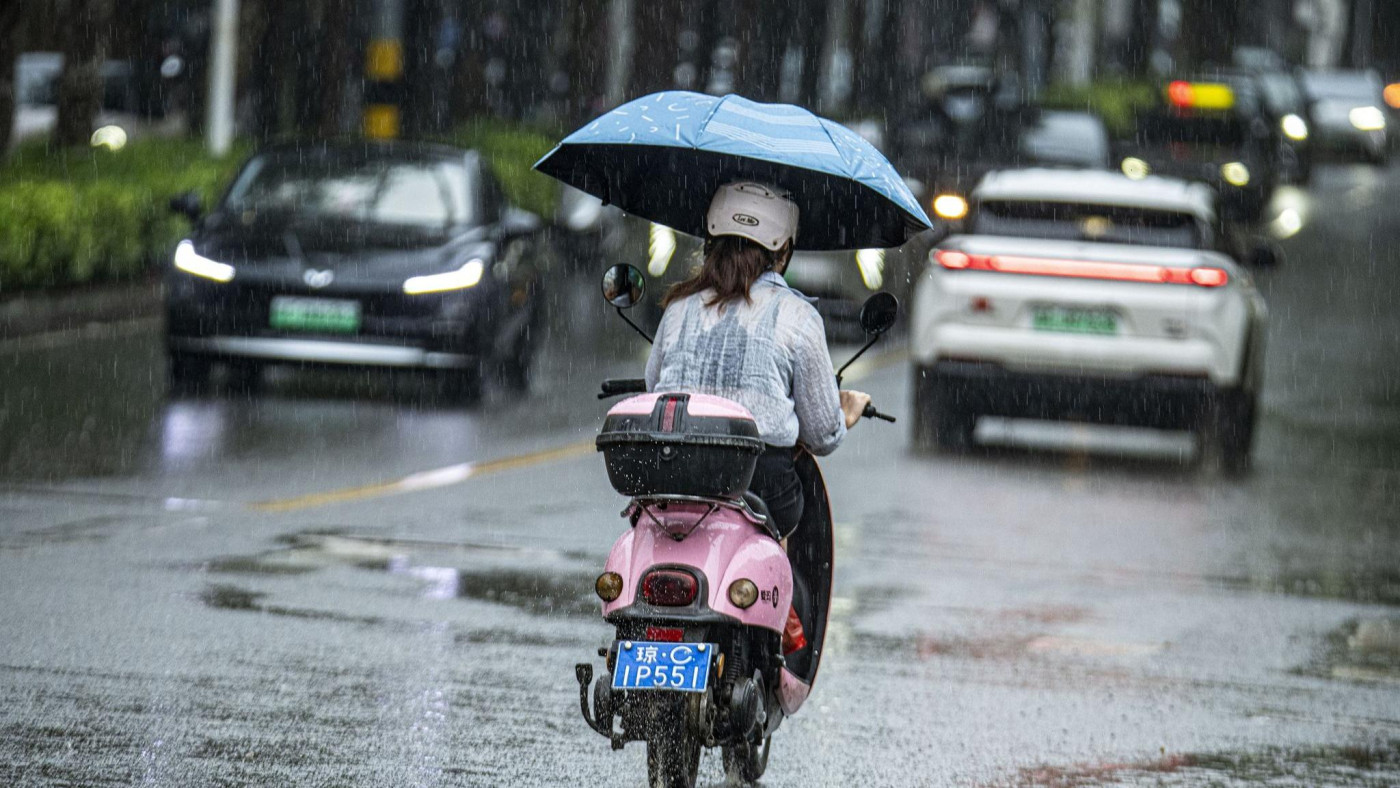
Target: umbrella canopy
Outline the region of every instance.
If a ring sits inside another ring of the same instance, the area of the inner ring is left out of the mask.
[[[726,183],[749,179],[785,188],[799,207],[799,227],[795,242],[796,249],[817,250],[898,246],[932,224],[901,177],[879,151],[850,129],[793,105],[757,103],[732,94],[721,98],[692,92],[673,91],[651,94],[624,104],[575,131],[535,165],[536,169],[631,213],[691,235],[704,236],[706,211],[717,188]]]

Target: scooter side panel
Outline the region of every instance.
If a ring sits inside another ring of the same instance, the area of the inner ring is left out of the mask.
[[[640,577],[631,575],[631,558],[636,531],[629,529],[616,540],[605,563],[604,572],[615,572],[623,578],[623,590],[615,601],[602,603],[602,613],[604,617],[617,609],[631,604],[636,595]]]
[[[604,570],[618,572],[624,579],[624,590],[617,600],[603,605],[604,617],[637,601],[642,578],[651,567],[658,565],[680,565],[694,568],[703,573],[708,587],[708,606],[715,612],[732,617],[748,625],[762,627],[781,632],[786,620],[792,585],[791,571],[786,554],[773,539],[760,531],[740,515],[724,511],[707,514],[672,510],[659,522],[646,515],[616,542]],[[741,578],[751,579],[761,591],[760,600],[745,611],[728,600],[728,585]],[[672,534],[685,534],[679,541]],[[698,526],[692,525],[705,516]]]

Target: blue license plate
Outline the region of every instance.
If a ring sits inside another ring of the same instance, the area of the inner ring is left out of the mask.
[[[687,692],[702,692],[707,688],[712,658],[716,649],[715,644],[631,641],[623,641],[618,644],[615,668],[612,685],[614,689],[637,690],[667,690]]]

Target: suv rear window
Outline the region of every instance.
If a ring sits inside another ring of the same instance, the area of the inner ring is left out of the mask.
[[[973,213],[969,228],[974,234],[1101,242],[1185,248],[1209,248],[1209,239],[1203,236],[1202,228],[1193,215],[1187,213],[1134,207],[1043,201],[994,200],[979,202]]]

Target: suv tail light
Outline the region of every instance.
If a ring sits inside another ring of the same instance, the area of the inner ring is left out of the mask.
[[[943,268],[951,270],[976,270],[1020,274],[1168,284],[1191,284],[1203,287],[1217,287],[1225,285],[1229,278],[1225,270],[1213,267],[1176,268],[1167,266],[1006,255],[985,255],[969,254],[954,250],[937,250],[934,258]]]
[[[657,606],[677,607],[689,605],[696,599],[698,584],[694,576],[686,572],[677,570],[655,570],[646,575],[642,583],[642,595],[647,603]]]

